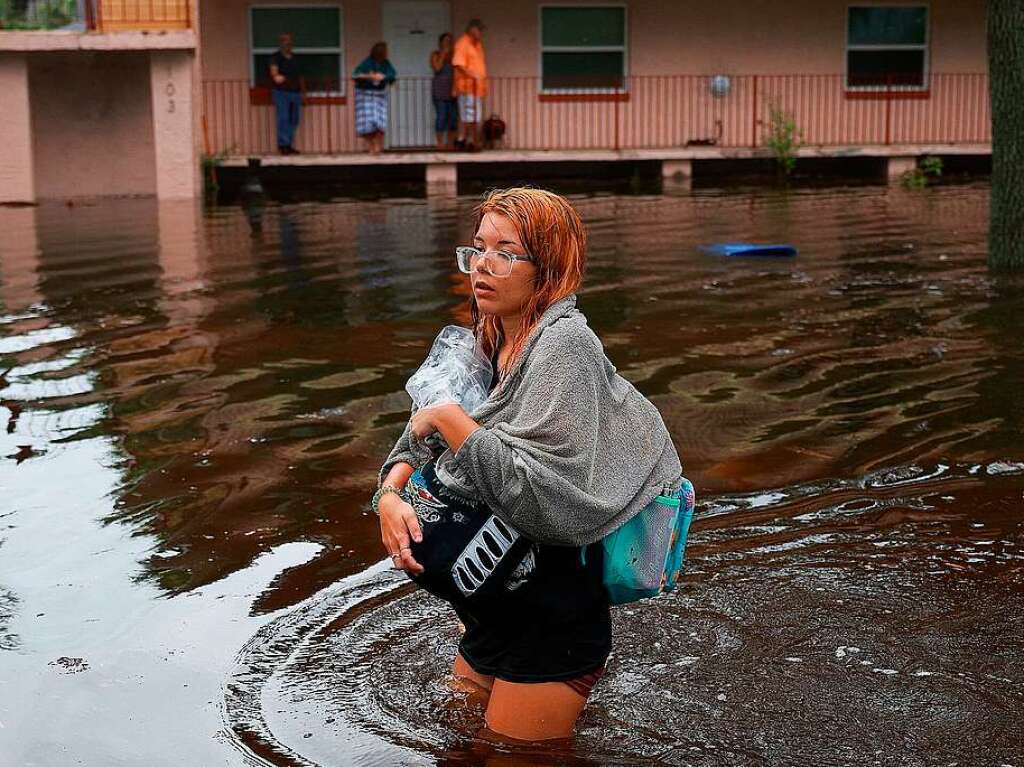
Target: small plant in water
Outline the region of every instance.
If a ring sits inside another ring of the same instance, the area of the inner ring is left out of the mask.
[[[920,189],[926,187],[931,179],[936,178],[942,175],[943,163],[941,158],[934,156],[926,156],[919,162],[918,166],[911,170],[906,171],[902,176],[902,182],[904,186],[909,189]]]
[[[204,189],[204,199],[208,202],[216,202],[220,187],[218,179],[217,169],[227,157],[233,153],[234,147],[229,150],[224,150],[211,154],[203,153],[200,160]]]
[[[801,147],[802,134],[796,124],[792,114],[783,110],[777,102],[769,102],[769,123],[765,138],[765,144],[773,151],[780,174],[787,177],[793,172],[796,164],[796,152]]]

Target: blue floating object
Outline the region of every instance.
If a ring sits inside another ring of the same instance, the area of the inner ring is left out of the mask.
[[[729,256],[778,257],[789,257],[796,256],[798,251],[795,247],[785,244],[763,244],[735,242],[731,243],[717,243],[699,246],[700,251],[716,255]]]

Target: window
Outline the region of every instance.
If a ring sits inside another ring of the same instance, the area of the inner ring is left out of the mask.
[[[600,92],[623,87],[626,70],[626,10],[624,6],[541,6],[541,74],[543,91]]]
[[[291,32],[293,36],[293,49],[307,92],[342,93],[346,79],[342,72],[343,59],[342,50],[341,7],[322,6],[294,6],[280,7],[256,6],[251,8],[251,52],[252,82],[254,86],[270,87],[269,65],[272,55],[278,50],[280,33]]]
[[[894,87],[903,89],[924,87],[927,68],[927,44],[928,10],[926,6],[851,6],[848,11],[847,66],[847,87],[870,89]]]

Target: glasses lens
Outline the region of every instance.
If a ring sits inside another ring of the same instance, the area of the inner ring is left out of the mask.
[[[479,251],[470,247],[461,247],[456,248],[457,264],[461,272],[468,274],[473,271],[474,262],[479,255]]]
[[[514,260],[507,254],[503,252],[499,252],[494,255],[491,264],[493,276],[504,277],[508,277],[512,271]]]
[[[458,267],[464,273],[470,274],[475,271],[485,273],[497,277],[508,277],[511,273],[515,260],[507,254],[502,252],[485,252],[473,247],[458,247],[456,252]]]

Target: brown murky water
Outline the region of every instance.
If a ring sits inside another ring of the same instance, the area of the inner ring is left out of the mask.
[[[992,278],[984,266],[988,185],[977,183],[916,192],[882,188],[702,191],[661,196],[577,196],[592,236],[591,265],[580,303],[621,371],[660,406],[701,500],[682,591],[615,611],[616,652],[571,745],[510,750],[475,739],[481,713],[444,687],[458,631],[451,612],[385,568],[374,517],[365,508],[378,466],[408,413],[402,386],[442,324],[466,321],[466,287],[449,254],[466,236],[472,200],[340,201],[267,207],[262,233],[252,237],[242,212],[131,200],[0,212],[0,764],[457,765],[1022,764],[1018,718],[1024,706],[1024,343],[1024,284]],[[795,261],[727,260],[697,253],[700,242],[739,239],[790,241],[802,249]]]

